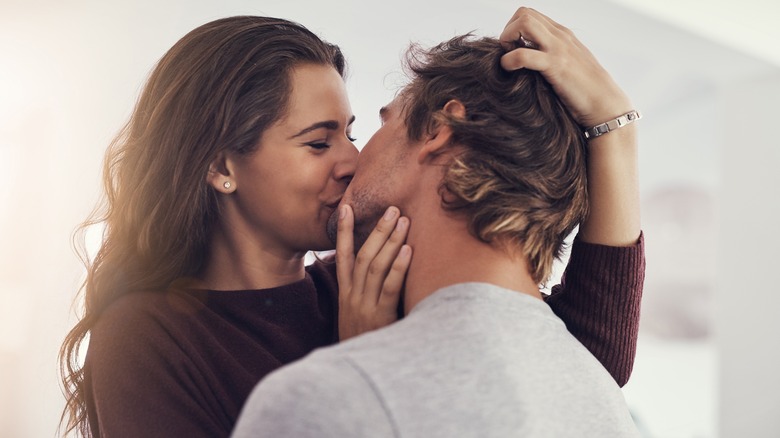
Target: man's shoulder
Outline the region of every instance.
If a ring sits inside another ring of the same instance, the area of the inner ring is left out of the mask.
[[[358,354],[371,350],[368,346],[373,344],[355,343],[351,340],[335,345],[316,349],[300,360],[285,366],[271,373],[261,383],[267,391],[289,392],[290,390],[301,391],[308,396],[315,394],[325,398],[336,397],[341,398],[346,393],[354,394],[361,391],[374,391],[369,376],[361,365]]]
[[[393,427],[381,399],[365,376],[340,349],[330,347],[315,351],[301,360],[281,368],[270,374],[255,387],[243,409],[234,433],[233,437],[282,436],[312,437],[323,436],[357,437],[362,436],[393,436]]]

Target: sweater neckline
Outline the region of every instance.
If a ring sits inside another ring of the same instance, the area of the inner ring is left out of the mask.
[[[269,295],[299,293],[304,292],[309,293],[314,287],[313,279],[307,270],[303,279],[297,280],[291,283],[267,288],[251,289],[217,290],[204,287],[199,280],[192,278],[185,278],[178,280],[173,283],[171,288],[188,294],[201,295],[208,295],[211,299],[224,297],[228,299],[234,299],[240,297],[256,297],[260,295],[264,296]]]

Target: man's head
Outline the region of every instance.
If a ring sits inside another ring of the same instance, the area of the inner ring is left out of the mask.
[[[552,89],[539,73],[525,70],[507,72],[500,67],[500,57],[506,51],[496,39],[460,36],[426,51],[414,47],[408,52],[406,65],[412,80],[382,112],[383,125],[360,154],[356,173],[343,201],[353,205],[356,224],[356,245],[361,243],[386,208],[395,204],[415,222],[426,219],[404,209],[420,192],[421,166],[434,165],[440,176],[437,186],[441,208],[463,219],[474,238],[511,251],[521,248],[534,280],[541,283],[549,277],[553,261],[560,253],[564,239],[587,214],[586,146],[579,127]],[[434,139],[447,139],[446,154],[439,150],[437,159],[425,161],[420,154]]]

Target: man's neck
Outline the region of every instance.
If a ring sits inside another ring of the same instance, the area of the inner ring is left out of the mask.
[[[404,313],[408,314],[412,308],[425,298],[441,288],[464,282],[479,282],[488,283],[529,295],[541,299],[538,284],[533,281],[520,247],[511,252],[480,241],[468,232],[466,221],[449,212],[445,212],[436,204],[427,203],[413,210],[417,213],[411,219],[411,225],[407,241],[412,247],[414,252],[405,285],[404,306]]]

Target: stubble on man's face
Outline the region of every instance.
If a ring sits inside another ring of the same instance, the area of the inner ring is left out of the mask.
[[[356,253],[363,245],[386,210],[392,205],[401,208],[399,196],[405,189],[402,178],[398,177],[410,157],[410,152],[405,124],[401,121],[398,106],[395,101],[379,112],[385,122],[381,128],[374,134],[362,151],[358,160],[357,170],[342,201],[352,206],[354,219],[354,249]],[[338,222],[338,208],[329,218],[326,231],[330,240],[335,244],[337,238]]]
[[[385,211],[390,205],[386,203],[379,201],[380,197],[367,191],[360,191],[352,195],[348,203],[351,207],[353,211],[354,223],[353,235],[354,241],[354,252],[357,253],[366,241],[376,225],[383,215]],[[327,234],[330,240],[335,244],[337,239],[339,215],[338,209],[330,215],[327,225]]]

